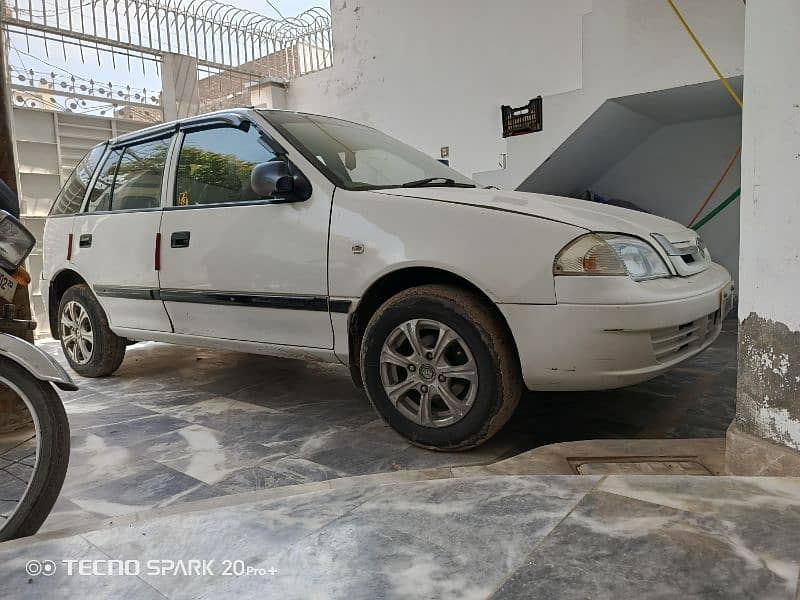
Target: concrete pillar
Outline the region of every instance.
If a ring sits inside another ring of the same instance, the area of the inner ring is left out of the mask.
[[[250,94],[251,102],[255,108],[272,109],[287,109],[286,86],[284,83],[275,81],[264,81],[250,88]]]
[[[162,102],[165,122],[198,114],[200,105],[197,66],[196,58],[183,55],[167,53],[163,55],[161,75],[162,81]]]
[[[726,470],[738,474],[800,475],[800,78],[796,77],[800,45],[800,3],[796,0],[754,0],[747,3],[746,13],[741,212],[740,301],[739,308],[740,330],[736,419],[727,433]]]

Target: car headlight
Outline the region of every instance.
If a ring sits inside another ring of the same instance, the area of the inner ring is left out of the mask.
[[[0,266],[10,271],[16,270],[32,249],[35,243],[35,238],[19,221],[7,212],[0,210]]]
[[[590,233],[575,239],[559,252],[555,258],[553,271],[554,275],[627,275],[637,281],[671,276],[670,271],[662,258],[650,244],[638,238],[626,235],[605,233]]]

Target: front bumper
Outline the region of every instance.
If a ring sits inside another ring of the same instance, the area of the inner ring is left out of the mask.
[[[638,283],[618,277],[586,277],[556,278],[557,305],[500,304],[500,308],[508,321],[519,351],[524,381],[530,390],[593,390],[618,388],[648,380],[704,350],[716,339],[721,330],[724,310],[721,305],[722,292],[731,285],[730,274],[722,267],[715,264],[707,270],[691,277],[666,279]],[[594,304],[578,301],[591,296],[594,291]]]

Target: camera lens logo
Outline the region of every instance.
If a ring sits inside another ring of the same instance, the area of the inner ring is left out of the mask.
[[[50,576],[54,574],[56,570],[56,565],[53,561],[47,560],[41,561],[31,560],[27,562],[25,567],[27,574],[33,577],[41,575],[46,576]]]

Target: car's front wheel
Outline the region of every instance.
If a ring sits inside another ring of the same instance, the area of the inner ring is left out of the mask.
[[[477,446],[490,438],[507,422],[517,405],[522,391],[522,381],[519,365],[510,336],[491,305],[476,294],[453,286],[441,285],[425,285],[402,292],[388,300],[376,311],[366,328],[361,349],[361,372],[367,393],[374,407],[389,425],[416,445],[437,450],[463,450]]]
[[[71,367],[79,374],[86,377],[102,377],[114,373],[120,366],[125,354],[126,342],[111,331],[105,313],[88,286],[83,284],[70,287],[64,294],[60,302],[58,315],[59,335],[62,349]]]

